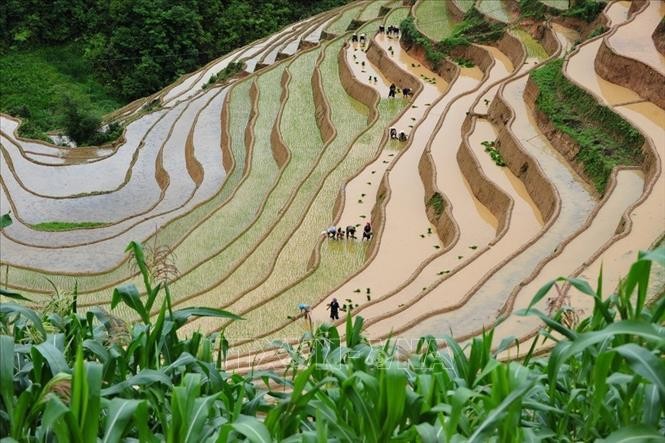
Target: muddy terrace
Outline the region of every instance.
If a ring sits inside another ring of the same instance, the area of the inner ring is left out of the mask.
[[[380,341],[392,336],[407,353],[420,336],[449,334],[462,341],[497,323],[499,337],[517,336],[526,350],[540,325],[535,318],[514,316],[546,281],[558,275],[594,278],[603,266],[604,287],[615,287],[638,250],[650,248],[665,233],[665,179],[661,170],[665,151],[665,63],[661,34],[665,3],[657,1],[612,1],[592,24],[558,17],[543,23],[521,19],[517,1],[419,1],[405,7],[401,1],[357,1],[299,23],[212,62],[151,97],[139,100],[107,117],[124,125],[124,137],[112,146],[70,149],[19,138],[15,133],[20,121],[1,115],[0,203],[3,213],[10,209],[15,223],[1,232],[1,284],[42,303],[54,297],[52,283],[63,293],[78,287],[79,306],[110,308],[112,288],[129,283],[143,286],[124,249],[131,240],[141,240],[157,273],[168,279],[174,306],[215,306],[242,315],[246,320],[228,325],[214,318],[193,319],[186,330],[225,331],[241,370],[260,359],[262,367],[279,367],[282,361],[271,345],[273,340],[296,340],[310,328],[297,309],[299,303],[310,305],[313,323],[326,322],[331,298],[365,318],[367,336]],[[470,10],[506,30],[496,40],[459,47],[434,64],[427,48],[450,34]],[[593,300],[570,287],[541,302],[542,311],[564,305],[580,315],[590,310]],[[377,29],[399,27],[408,16],[422,40],[414,41]],[[244,71],[221,85],[209,79],[236,61],[244,63]],[[323,231],[330,227],[355,226],[357,238],[329,239]],[[390,127],[406,134],[404,142],[390,137]],[[362,242],[363,227],[370,221],[372,238]],[[549,8],[566,8],[567,2],[542,1]],[[132,322],[132,313],[119,309],[113,314]],[[391,84],[396,85],[396,98],[387,97]],[[58,222],[62,229],[42,230]]]

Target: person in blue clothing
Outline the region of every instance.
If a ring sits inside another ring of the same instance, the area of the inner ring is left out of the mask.
[[[298,310],[299,308],[301,315],[302,313],[305,319],[309,319],[309,315],[311,311],[311,306],[307,304],[301,303],[298,306]]]

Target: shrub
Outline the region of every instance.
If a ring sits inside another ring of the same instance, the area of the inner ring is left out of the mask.
[[[445,202],[442,196],[439,192],[435,192],[430,198],[427,203],[427,207],[433,208],[435,214],[438,218],[443,214],[445,207]]]
[[[600,25],[593,29],[591,33],[589,34],[587,38],[590,39],[591,39],[599,35],[603,34],[608,31],[608,28],[604,26]]]
[[[65,116],[64,120],[65,130],[68,136],[80,146],[85,145],[100,145],[116,139],[122,134],[123,127],[116,122],[110,123],[106,129],[102,131],[102,123],[100,118],[82,108],[80,104],[68,97],[65,97],[63,107]]]

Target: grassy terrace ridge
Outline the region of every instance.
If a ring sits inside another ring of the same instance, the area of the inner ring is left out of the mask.
[[[13,51],[0,55],[0,111],[18,117],[23,120],[18,132],[20,136],[51,142],[46,133],[55,130],[63,129],[66,125],[64,107],[64,98],[68,97],[81,108],[94,115],[100,117],[120,107],[124,103],[107,92],[103,84],[95,78],[92,68],[83,56],[84,49],[81,43],[73,43],[63,45],[42,47],[34,50]]]
[[[29,226],[34,230],[51,232],[64,231],[79,229],[85,229],[94,228],[106,225],[106,223],[102,222],[77,222],[55,221],[48,222],[44,222]]]
[[[579,0],[571,1],[571,9],[566,5],[563,7],[558,7],[555,3],[560,5],[562,1],[556,0],[551,1],[533,0],[520,0],[519,5],[520,15],[527,17],[532,17],[538,19],[544,19],[549,15],[571,17],[586,21],[588,23],[593,22],[603,10],[607,3],[607,0]]]
[[[544,322],[536,344],[554,347],[550,355],[537,356],[532,348],[513,361],[502,361],[503,351],[514,345],[515,337],[496,338],[492,328],[463,347],[451,337],[423,337],[409,348],[416,350],[405,362],[398,351],[399,341],[373,345],[362,334],[364,318],[347,314],[344,340],[335,327],[325,324],[303,336],[298,347],[285,347],[288,370],[281,374],[270,372],[231,374],[228,343],[223,336],[197,334],[184,340],[177,336],[189,317],[198,316],[247,322],[231,312],[209,308],[169,310],[168,295],[146,269],[143,274],[147,298],[134,297],[137,288],[117,288],[115,302],[133,311],[140,320],[131,325],[116,321],[111,314],[97,310],[84,315],[77,311],[77,298],[62,296],[46,306],[31,308],[13,303],[3,303],[0,319],[0,352],[6,357],[0,367],[0,433],[10,441],[139,441],[264,442],[339,441],[344,442],[437,441],[621,441],[662,442],[665,407],[660,399],[665,393],[665,341],[662,325],[665,320],[665,296],[654,296],[648,291],[651,271],[665,266],[665,248],[641,253],[611,297],[582,280],[560,278],[548,282],[519,315],[536,317]],[[566,306],[547,314],[533,307],[543,301],[556,281],[572,284],[596,300],[591,311],[582,319],[572,318]],[[164,291],[160,320],[153,321],[147,314]],[[142,270],[146,268],[141,246],[132,242],[130,246]],[[8,297],[21,300],[21,294],[4,293]]]
[[[448,9],[445,2],[434,0],[421,0],[418,4],[415,10],[415,20],[418,27],[427,37],[434,41],[439,41],[450,35],[455,23],[453,17],[449,16]]]
[[[574,160],[584,165],[584,171],[599,193],[603,194],[612,169],[620,165],[640,165],[642,160],[641,150],[645,138],[626,121],[610,109],[599,104],[593,96],[567,80],[562,71],[563,60],[554,60],[529,74],[540,90],[535,106],[551,121],[555,128],[571,137],[580,146],[580,150]]]
[[[326,32],[339,35],[345,33],[348,27],[353,20],[357,18],[363,8],[364,8],[365,4],[359,4],[359,5],[349,9],[345,11],[325,29]]]

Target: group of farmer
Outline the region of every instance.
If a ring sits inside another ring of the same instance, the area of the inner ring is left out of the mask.
[[[331,239],[341,240],[344,239],[356,239],[356,226],[352,225],[348,225],[344,230],[342,227],[331,226],[321,233]],[[326,309],[330,311],[329,313],[330,319],[334,321],[339,319],[340,304],[335,297],[331,302],[326,305]],[[411,88],[404,88],[400,91],[394,83],[390,85],[388,97],[394,99],[399,91],[404,98],[408,98],[412,93]],[[388,38],[399,38],[399,28],[391,25],[387,27],[380,25],[378,32],[381,34],[385,33]],[[311,324],[311,306],[300,302],[298,309],[305,320]],[[351,43],[357,43],[363,48],[367,43],[367,38],[364,33],[358,34],[354,33],[351,38]],[[390,129],[390,138],[406,142],[408,136],[402,131],[398,132],[394,127]],[[370,240],[373,235],[371,223],[367,222],[363,228],[362,240]],[[369,81],[376,83],[377,81],[376,77],[369,76]],[[364,68],[365,62],[362,62]]]
[[[399,35],[400,31],[398,27],[390,25],[386,28],[385,26],[381,25],[380,24],[378,31],[379,35],[380,34],[386,33],[387,38],[399,38]]]
[[[334,321],[335,320],[339,320],[339,315],[340,305],[336,298],[333,298],[331,302],[327,305],[326,309],[330,311],[330,319]],[[306,321],[311,323],[311,306],[307,304],[302,303],[298,305],[299,311]]]
[[[352,225],[348,225],[346,228],[331,226],[321,233],[326,236],[330,239],[335,239],[340,240],[346,238],[356,239],[356,226]],[[370,240],[373,234],[372,229],[370,222],[367,222],[363,229],[363,233],[362,240]]]

